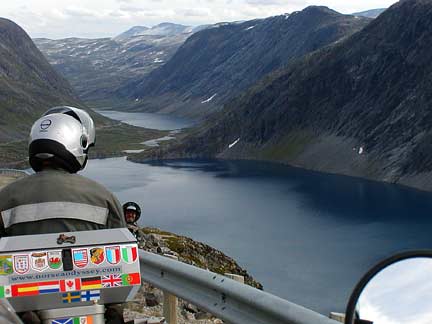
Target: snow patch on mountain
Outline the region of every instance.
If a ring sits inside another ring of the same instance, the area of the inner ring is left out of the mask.
[[[201,102],[202,104],[207,103],[213,100],[214,98],[217,94],[212,95],[210,98],[209,98]]]

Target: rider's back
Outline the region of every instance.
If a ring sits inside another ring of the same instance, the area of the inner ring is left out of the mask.
[[[48,169],[16,181],[0,191],[0,210],[7,236],[76,231],[124,227],[124,221],[121,216],[122,212],[115,196],[98,183],[77,174],[72,174],[64,170]]]

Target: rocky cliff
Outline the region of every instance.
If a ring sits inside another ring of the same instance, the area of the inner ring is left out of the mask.
[[[58,74],[54,70],[33,43],[24,30],[10,20],[0,18],[0,112],[1,116],[0,123],[0,143],[6,141],[27,138],[30,125],[42,112],[55,105],[65,104],[74,105],[80,105],[67,81]]]
[[[283,70],[278,71],[227,104],[223,112],[215,115],[205,124],[193,131],[186,140],[168,149],[151,152],[156,157],[212,157],[272,160],[311,169],[404,184],[432,191],[432,83],[430,77],[432,73],[430,44],[432,40],[432,2],[425,0],[405,0],[392,6],[362,30],[348,38],[296,61]]]

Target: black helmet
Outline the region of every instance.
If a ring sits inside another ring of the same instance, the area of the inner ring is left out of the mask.
[[[135,221],[136,221],[140,218],[141,214],[141,210],[138,204],[134,202],[128,202],[124,204],[123,205],[123,211],[125,215],[127,210],[132,210],[136,212],[136,216]]]

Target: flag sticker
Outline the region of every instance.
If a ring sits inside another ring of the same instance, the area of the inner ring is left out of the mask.
[[[48,264],[50,268],[56,270],[61,268],[62,264],[62,258],[61,251],[51,251],[49,252],[48,253]]]
[[[75,265],[79,268],[81,268],[85,267],[88,263],[88,253],[87,249],[74,249],[73,252],[73,261]]]
[[[34,270],[41,272],[47,269],[48,269],[48,263],[47,252],[35,252],[31,254],[31,268]]]
[[[29,255],[14,255],[13,259],[14,261],[14,268],[15,272],[19,274],[23,274],[27,273],[30,269]]]
[[[60,282],[60,288],[61,292],[66,292],[80,290],[81,288],[81,279],[79,278],[74,278],[70,279],[62,280]]]
[[[65,294],[62,294],[62,299],[63,303],[69,303],[80,302],[81,300],[81,292],[77,291],[78,292],[69,292]]]
[[[58,319],[52,320],[50,324],[93,324],[93,317],[91,316],[80,316],[82,317],[68,318],[62,319]]]
[[[39,290],[38,283],[29,283],[25,284],[22,284],[12,285],[12,296],[15,297],[26,296],[30,296],[39,295]]]
[[[123,286],[138,285],[142,284],[141,283],[140,273],[134,273],[130,274],[122,274],[122,282]]]
[[[84,290],[89,290],[102,288],[102,284],[100,275],[95,277],[82,278],[81,281],[81,289]]]
[[[12,255],[3,255],[1,256],[0,257],[0,275],[8,275],[13,273]]]
[[[48,282],[44,282],[38,283],[39,291],[40,294],[53,293],[60,292],[60,286],[59,281],[50,281]]]
[[[102,277],[102,287],[105,288],[118,287],[122,286],[122,279],[120,274],[111,274],[113,275],[103,276]]]
[[[98,301],[100,298],[100,290],[88,290],[86,291],[82,291],[81,294],[81,300],[82,302],[89,301]]]
[[[73,324],[93,324],[93,317],[91,316],[83,316],[85,317],[74,318],[74,320]]]
[[[12,293],[11,286],[0,286],[0,298],[7,298],[12,297]]]
[[[130,264],[136,261],[137,259],[137,247],[136,245],[134,246],[126,246],[121,248],[122,258],[126,263]]]
[[[119,263],[120,261],[120,246],[112,246],[108,247],[105,247],[106,257],[108,263],[115,265]]]
[[[105,257],[104,250],[103,248],[94,248],[90,249],[90,259],[93,264],[97,265],[101,264],[104,260]]]
[[[51,324],[75,324],[73,318],[66,318],[62,319],[56,319],[51,321]]]

